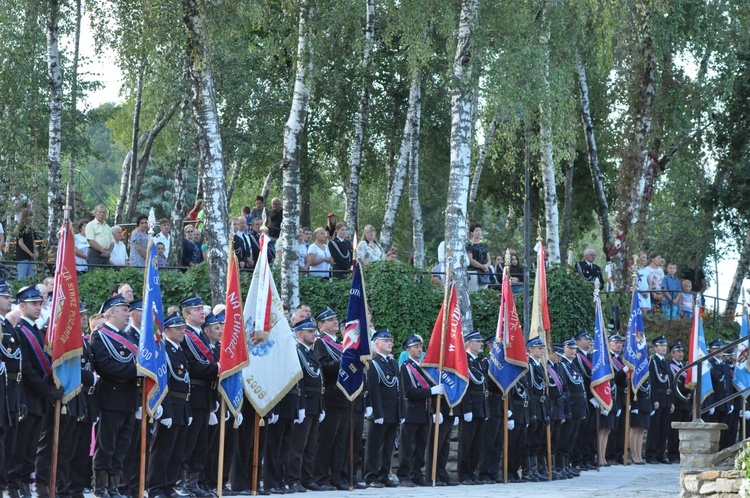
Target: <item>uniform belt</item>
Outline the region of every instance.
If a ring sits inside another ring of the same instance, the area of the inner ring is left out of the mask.
[[[584,392],[575,392],[570,394],[572,395],[570,396],[577,397],[583,397],[585,398],[586,396]]]
[[[93,395],[95,391],[95,385],[94,387],[93,385],[89,387],[86,393],[88,394],[86,395]]]
[[[519,400],[515,400],[515,399],[511,402],[515,405],[526,407],[528,407],[529,402],[528,399]]]
[[[214,388],[216,387],[216,381],[208,381],[196,379],[191,379],[190,381],[191,385],[207,387]]]
[[[488,391],[476,389],[468,389],[468,394],[486,397],[488,396]]]
[[[7,379],[9,382],[13,382],[20,383],[22,380],[22,372],[7,372]]]
[[[169,393],[172,397],[189,401],[190,397],[190,393],[186,393],[171,391],[169,391]]]
[[[105,380],[109,382],[121,384],[132,384],[136,386],[140,385],[140,379],[138,379],[138,383],[133,383],[133,380],[113,379],[106,378]]]
[[[304,391],[307,392],[319,393],[322,394],[322,388],[320,387],[304,387]]]
[[[657,388],[656,387],[656,391],[659,392],[666,392],[667,395],[671,394],[671,389]]]

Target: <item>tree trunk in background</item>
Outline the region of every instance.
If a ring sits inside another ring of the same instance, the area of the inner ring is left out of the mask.
[[[418,91],[416,100],[415,111],[412,117],[410,143],[410,152],[408,169],[409,175],[409,200],[412,219],[412,240],[413,262],[414,266],[418,268],[423,268],[425,257],[424,230],[422,211],[419,196],[419,152],[421,121],[421,70],[415,70],[413,77],[412,85],[416,87]]]
[[[152,147],[155,140],[159,134],[172,118],[180,105],[180,101],[176,101],[169,110],[164,111],[160,110],[157,115],[155,124],[149,130],[139,150],[142,149],[137,162],[138,166],[133,179],[130,183],[127,205],[122,223],[131,223],[135,221],[138,200],[145,173],[146,168],[148,164]]]
[[[300,179],[301,185],[312,185],[312,180],[310,179],[311,173],[311,166],[309,162],[308,135],[307,130],[304,130],[302,138],[302,142],[300,156]],[[304,227],[313,227],[311,216],[311,188],[306,188],[301,190],[300,199],[300,215],[299,226]]]
[[[140,116],[142,104],[142,97],[144,81],[145,66],[146,62],[142,60],[138,66],[137,73],[136,97],[133,115],[132,136],[130,162],[128,168],[127,191],[125,199],[125,209],[121,211],[118,200],[118,208],[116,212],[116,223],[127,222],[131,219],[137,197],[133,196],[138,171],[140,143]]]
[[[750,271],[750,230],[748,230],[741,251],[734,277],[730,288],[724,313],[728,317],[733,317],[741,294],[742,286],[745,277]]]
[[[71,136],[77,137],[77,122],[78,70],[80,47],[80,41],[82,14],[81,0],[75,0],[75,26],[74,51],[72,65],[70,101],[71,115],[69,126]],[[77,188],[76,184],[77,152],[74,146],[70,152],[69,163],[69,183],[70,187],[69,194],[67,201],[71,208],[71,218],[75,220],[76,206],[76,192]]]
[[[408,174],[408,165],[411,148],[412,132],[412,125],[415,120],[415,115],[420,104],[421,77],[417,74],[412,77],[410,88],[408,109],[403,131],[399,156],[392,176],[387,195],[383,221],[380,234],[380,243],[383,247],[384,251],[388,251],[392,245],[396,219],[401,198]]]
[[[550,86],[549,81],[550,53],[549,48],[550,28],[545,9],[542,14],[543,32],[541,40],[544,51],[544,67],[542,79],[542,98],[540,105],[541,176],[544,189],[545,219],[547,250],[550,263],[560,263],[559,210],[553,154],[553,147],[551,123],[552,119]]]
[[[498,120],[496,115],[491,122],[485,138],[485,141],[480,151],[479,155],[472,178],[469,195],[469,213],[473,213],[477,197],[478,187],[485,162],[490,148],[494,142],[497,134]]]
[[[196,136],[191,130],[191,115],[190,100],[186,98],[181,101],[178,131],[178,163],[174,173],[172,205],[170,215],[172,222],[170,255],[168,262],[170,266],[181,266],[184,234],[183,230],[184,224],[184,214],[186,210],[187,181],[190,162],[190,152],[195,144]]]
[[[589,92],[585,65],[579,61],[576,65],[578,75],[580,102],[581,100],[581,114],[587,148],[588,159],[602,233],[603,250],[607,251],[609,242],[611,244],[611,231],[609,221],[609,208],[605,193],[603,178],[598,159],[598,149],[596,144],[593,120],[591,116]]]
[[[50,0],[48,5],[47,30],[47,67],[50,90],[49,113],[49,122],[47,174],[48,187],[48,248],[57,243],[57,232],[61,227],[63,216],[63,196],[61,190],[61,156],[63,91],[62,70],[58,46],[59,0]]]
[[[471,160],[471,120],[474,89],[472,76],[473,60],[471,45],[473,31],[477,24],[478,10],[478,0],[462,0],[456,52],[453,63],[453,76],[454,86],[452,90],[451,107],[450,170],[445,218],[445,237],[446,263],[451,258],[450,262],[459,297],[464,320],[463,325],[465,330],[473,330],[473,324],[468,290],[467,273],[468,260],[465,254],[467,209]]]
[[[647,184],[648,171],[653,161],[649,147],[649,141],[653,117],[654,85],[656,67],[655,52],[650,23],[651,11],[642,1],[637,1],[633,7],[632,17],[634,25],[633,30],[637,41],[633,42],[632,56],[634,61],[629,78],[630,94],[628,112],[630,116],[625,135],[626,143],[617,176],[618,194],[616,205],[616,231],[611,256],[613,278],[616,289],[623,289],[630,284],[630,260],[631,249],[636,252],[640,247],[639,235],[631,230],[638,225]]]
[[[282,301],[292,310],[299,305],[299,278],[298,229],[300,214],[300,169],[301,141],[306,122],[310,93],[308,81],[313,69],[311,33],[309,23],[314,10],[310,0],[300,0],[299,8],[298,39],[296,73],[293,97],[289,116],[284,128],[283,167],[283,205],[284,215],[282,223],[283,242],[280,247],[282,255],[281,287],[280,292]]]
[[[572,261],[568,261],[568,257],[570,236],[570,228],[572,213],[573,184],[575,157],[575,147],[571,147],[571,151],[568,168],[566,175],[563,223],[563,230],[561,242],[561,264],[572,264]]]
[[[221,302],[225,300],[228,250],[228,219],[224,160],[215,95],[212,69],[205,28],[205,14],[196,0],[183,0],[184,20],[188,34],[188,72],[192,89],[193,115],[196,127],[199,156],[199,169],[204,191],[204,208],[206,216],[202,233],[207,246],[210,281],[213,302]]]
[[[115,220],[117,223],[121,222],[125,211],[128,194],[130,187],[131,170],[133,151],[131,148],[127,153],[122,163],[121,170],[120,190],[115,212]],[[142,146],[146,139],[146,135],[141,135],[138,140],[138,147]]]
[[[236,159],[231,163],[229,179],[227,190],[227,200],[228,206],[231,202],[236,184],[238,179],[241,168],[241,161]]]
[[[350,176],[347,190],[347,202],[345,218],[347,225],[350,240],[353,240],[357,228],[359,201],[358,197],[359,191],[360,174],[362,165],[362,153],[365,131],[368,121],[371,80],[371,64],[375,30],[375,0],[366,0],[367,7],[364,52],[362,66],[364,77],[363,87],[360,94],[359,108],[355,124],[354,136],[351,149],[349,164]]]

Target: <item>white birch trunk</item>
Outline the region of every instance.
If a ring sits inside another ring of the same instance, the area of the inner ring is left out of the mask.
[[[573,180],[574,176],[575,155],[575,145],[571,147],[568,169],[566,173],[564,200],[563,230],[562,234],[560,255],[562,264],[572,264],[574,261],[568,261],[568,256],[570,236],[570,226],[572,214]]]
[[[204,196],[205,223],[202,232],[207,244],[209,271],[213,302],[221,302],[225,299],[228,250],[228,216],[224,160],[209,49],[204,28],[205,18],[196,0],[182,0],[185,11],[184,21],[188,32],[188,71],[191,83],[193,112],[196,129]]]
[[[544,48],[544,66],[542,84],[542,99],[540,106],[541,171],[542,181],[544,189],[545,219],[547,250],[550,263],[560,264],[559,237],[559,205],[556,187],[555,165],[553,155],[553,148],[551,124],[552,116],[550,99],[549,68],[550,63],[549,52],[550,27],[546,17],[546,10],[543,14],[544,30],[541,40]]]
[[[266,200],[266,205],[268,205],[268,198],[270,191],[276,166],[272,166],[265,179],[263,188],[260,195]]]
[[[367,6],[364,53],[362,64],[364,75],[364,82],[360,94],[359,108],[355,124],[355,130],[350,155],[349,165],[350,175],[347,190],[347,203],[345,216],[350,240],[354,240],[354,235],[357,231],[358,213],[358,198],[362,156],[365,130],[368,122],[371,79],[371,64],[375,30],[375,0],[366,0]]]
[[[470,212],[476,203],[478,187],[483,169],[490,148],[494,142],[497,133],[498,121],[497,116],[494,116],[487,131],[484,144],[480,150],[472,178],[469,195],[469,200]]]
[[[182,259],[184,234],[183,230],[184,224],[184,215],[186,208],[187,191],[186,187],[190,164],[190,154],[194,147],[196,136],[191,130],[191,103],[189,97],[184,97],[180,105],[180,112],[178,128],[178,162],[174,172],[172,203],[170,217],[173,223],[171,233],[171,245],[168,264],[172,266],[180,266]]]
[[[124,211],[118,209],[116,219],[117,223],[130,221],[134,207],[133,205],[137,202],[137,196],[134,196],[134,191],[136,187],[136,180],[139,161],[139,151],[141,146],[139,138],[140,134],[140,118],[142,103],[142,95],[144,82],[145,62],[142,60],[137,69],[137,76],[136,95],[133,114],[130,163],[128,171],[128,186],[125,201],[125,213],[122,220],[119,215]]]
[[[48,7],[47,30],[47,60],[50,91],[49,116],[48,155],[48,169],[47,173],[48,187],[48,247],[57,243],[57,232],[61,226],[63,213],[63,199],[61,181],[62,112],[63,102],[62,70],[58,46],[59,0],[50,0]]]
[[[409,173],[409,200],[412,219],[412,233],[413,263],[416,268],[423,268],[425,256],[423,219],[421,206],[419,198],[419,150],[421,123],[421,71],[417,69],[414,73],[412,84],[417,90],[416,96],[415,111],[412,117],[410,143],[410,152],[408,169]]]
[[[599,220],[601,225],[603,245],[606,247],[611,241],[611,233],[609,221],[609,208],[605,193],[603,178],[598,159],[598,150],[595,137],[594,124],[591,116],[589,92],[585,65],[579,61],[576,65],[578,75],[579,89],[579,93],[581,104],[581,115],[586,141],[589,164],[597,205]]]
[[[478,8],[478,0],[462,0],[456,52],[453,64],[453,76],[454,86],[452,90],[451,105],[450,170],[445,217],[445,238],[446,260],[451,265],[453,278],[457,286],[464,323],[464,330],[472,330],[473,324],[468,289],[467,273],[468,259],[465,252],[467,211],[471,157],[472,126],[471,119],[474,88],[472,79],[473,61],[471,49],[472,33],[477,24]]]
[[[231,204],[231,200],[233,196],[233,194],[239,175],[241,167],[241,163],[239,160],[235,159],[231,164],[228,186],[227,191],[227,200],[228,204]]]
[[[295,83],[291,108],[284,130],[283,159],[282,163],[283,173],[283,203],[284,217],[282,223],[282,239],[280,244],[282,261],[281,286],[281,298],[292,310],[299,305],[299,282],[298,227],[300,215],[300,160],[302,136],[306,122],[310,93],[308,80],[312,72],[312,43],[309,23],[313,13],[313,7],[309,0],[300,0],[299,6],[298,46]]]
[[[748,230],[741,251],[734,277],[728,294],[726,307],[724,312],[725,316],[731,317],[735,314],[743,283],[746,276],[750,270],[750,230]]]
[[[410,86],[407,114],[403,131],[399,155],[389,186],[387,195],[383,221],[380,234],[380,243],[383,247],[384,251],[388,251],[393,241],[393,235],[400,202],[408,174],[408,165],[411,148],[412,132],[412,126],[419,101],[421,78],[413,76]]]

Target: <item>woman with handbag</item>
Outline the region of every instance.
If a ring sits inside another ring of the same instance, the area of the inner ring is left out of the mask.
[[[466,245],[466,249],[469,261],[468,273],[469,275],[469,292],[487,288],[487,286],[495,282],[495,276],[492,269],[491,258],[488,247],[485,243],[481,242],[481,238],[483,233],[482,227],[479,223],[470,224],[470,240]]]

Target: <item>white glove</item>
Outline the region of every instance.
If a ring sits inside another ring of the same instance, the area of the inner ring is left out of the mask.
[[[99,377],[96,372],[92,372],[94,381],[94,385],[96,385],[98,381]]]
[[[626,373],[628,373],[630,370],[629,366],[625,365],[623,368],[623,372]]]
[[[141,420],[142,418],[142,407],[138,407],[138,408],[135,413],[135,417],[137,420]]]
[[[601,406],[595,398],[591,398],[589,401],[595,408],[599,408]]]
[[[154,419],[157,420],[161,418],[163,414],[163,407],[160,405],[159,405],[156,410],[154,414]]]
[[[509,420],[508,423],[508,430],[510,431],[514,430],[515,425],[515,421],[513,420]]]
[[[294,420],[294,423],[297,424],[301,424],[303,421],[305,417],[305,409],[302,409],[298,410],[298,418]]]
[[[709,411],[709,415],[713,415],[715,412],[715,408],[711,408]]]
[[[209,416],[208,426],[213,426],[218,424],[218,419],[215,413],[213,412],[211,412]]]
[[[508,418],[510,419],[512,417],[513,413],[511,410],[508,410]]]
[[[431,387],[430,391],[432,395],[441,395],[445,394],[445,390],[443,385],[439,384],[432,387]]]
[[[731,405],[729,407],[728,414],[729,414],[733,413],[734,407],[735,406]]]
[[[652,410],[649,415],[652,416],[655,414],[655,410]]]
[[[743,416],[746,420],[750,420],[750,411],[745,411]]]
[[[473,418],[473,413],[471,412],[469,412],[464,414],[464,421],[468,423],[472,422]]]
[[[188,426],[190,426],[192,424],[193,418],[192,416],[188,418]]]
[[[607,416],[609,415],[609,411],[605,409],[603,409],[602,411],[601,409],[601,414],[606,417]]]
[[[235,419],[235,422],[234,427],[236,428],[240,426],[242,424],[243,420],[243,415],[240,413],[238,413]]]
[[[231,414],[229,410],[228,409],[225,413],[225,422],[229,420]]]
[[[403,424],[405,422],[405,418],[401,418],[399,424]]]
[[[632,408],[631,413],[636,414],[640,413],[639,412],[638,409],[633,409]]]
[[[218,401],[216,401],[215,404],[214,410],[211,411],[213,412],[217,412],[219,409],[220,405]]]
[[[453,425],[456,426],[459,424],[459,417],[454,417],[454,420]]]
[[[437,416],[437,422],[438,424],[442,424],[444,419],[442,413],[438,413]],[[434,414],[433,413],[432,418],[433,424],[436,423],[436,415]]]
[[[326,415],[325,411],[321,411],[320,415],[319,416],[319,423],[323,421],[324,420]]]
[[[271,415],[271,419],[269,421],[269,425],[272,425],[279,421],[279,415],[275,413]]]
[[[165,418],[160,420],[160,423],[165,426],[165,427],[170,428],[172,424],[172,418]]]
[[[364,414],[365,418],[369,418],[371,417],[373,412],[373,408],[371,406],[367,406],[365,409],[365,413]]]
[[[384,422],[384,418],[377,418],[379,419],[375,419],[374,422],[375,424],[382,425]]]
[[[620,417],[621,413],[622,410],[620,409],[619,408],[616,414],[616,417]]]

